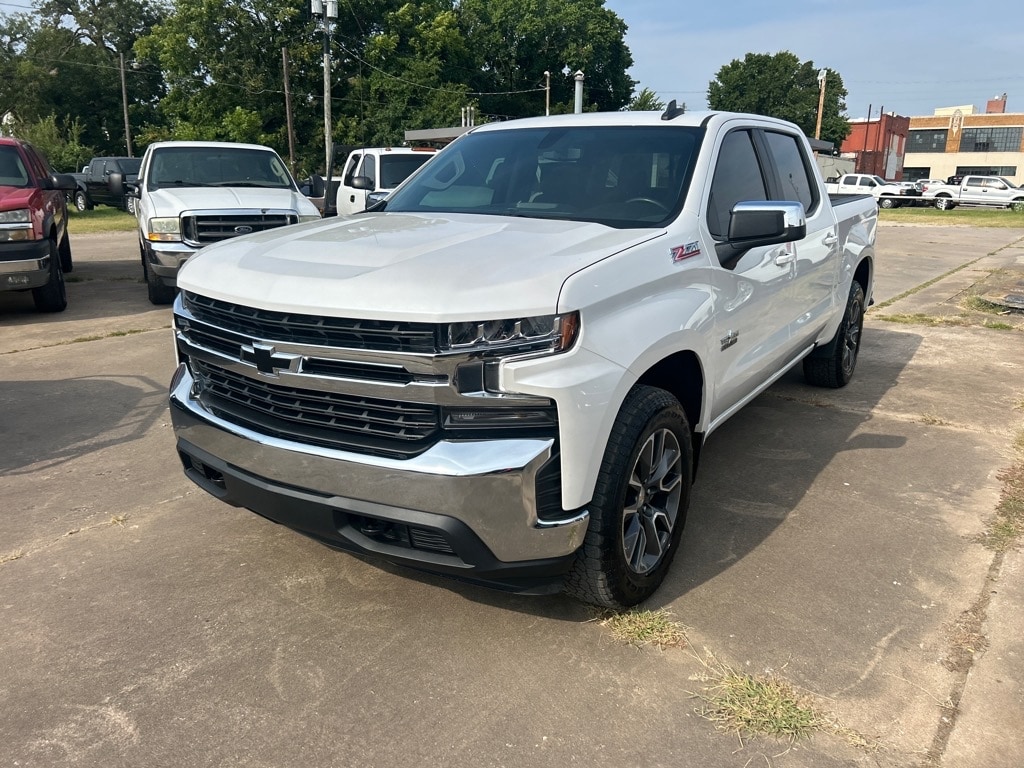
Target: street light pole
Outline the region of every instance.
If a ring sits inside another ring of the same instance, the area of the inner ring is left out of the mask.
[[[119,53],[120,71],[120,78],[122,94],[123,110],[126,144],[127,153],[128,157],[133,157],[133,152],[131,134],[128,110],[128,104],[125,73],[125,62],[123,53]]]
[[[820,139],[821,128],[824,103],[826,76],[826,69],[820,69],[817,78],[819,85],[819,98],[815,134],[815,138]]]
[[[323,216],[329,215],[331,206],[330,200],[333,151],[331,104],[331,61],[330,38],[330,19],[337,19],[337,0],[311,0],[312,15],[321,17],[323,21],[323,59],[324,81],[324,120],[325,142],[325,197],[323,209]]]

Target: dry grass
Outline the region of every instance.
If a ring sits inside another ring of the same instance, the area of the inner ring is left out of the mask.
[[[654,645],[662,648],[682,646],[686,644],[685,634],[681,625],[671,620],[667,610],[643,610],[609,614],[601,620],[601,625],[609,629],[616,639],[637,647],[648,645]]]
[[[862,735],[840,725],[834,717],[820,709],[811,695],[801,691],[773,671],[758,675],[741,674],[718,660],[705,649],[704,655],[698,658],[705,672],[697,679],[706,684],[703,692],[694,695],[703,702],[697,711],[703,717],[714,723],[720,729],[737,734],[740,741],[755,736],[772,736],[793,742],[802,738],[808,738],[816,732],[825,732],[839,736],[852,746],[865,747],[873,746]]]

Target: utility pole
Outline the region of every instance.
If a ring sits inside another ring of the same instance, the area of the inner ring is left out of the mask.
[[[545,81],[545,116],[550,116],[550,71],[544,71]]]
[[[133,157],[133,152],[130,125],[129,118],[125,71],[125,65],[124,54],[119,52],[120,72],[120,78],[122,94],[123,112],[127,153],[128,157]]]
[[[294,149],[294,134],[290,87],[289,64],[288,52],[286,47],[282,47],[283,73],[286,108],[286,116],[288,140],[289,152],[289,164],[292,175],[294,176],[296,172]]]
[[[826,76],[826,69],[820,69],[817,76],[817,80],[819,84],[819,98],[816,124],[815,135],[815,139],[820,139],[821,128],[824,103]]]
[[[331,61],[330,38],[330,19],[337,19],[337,0],[311,0],[312,15],[321,17],[323,21],[323,59],[324,81],[324,118],[325,140],[325,197],[323,211],[324,216],[330,215],[331,203],[331,183],[333,152],[331,105]]]

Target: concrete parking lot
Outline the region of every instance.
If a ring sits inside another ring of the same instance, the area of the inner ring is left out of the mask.
[[[963,292],[998,269],[1024,277],[1024,230],[881,226],[875,300],[901,299],[869,313],[857,375],[843,391],[813,390],[792,372],[712,436],[705,448],[680,557],[652,604],[686,627],[687,647],[637,649],[615,640],[593,611],[564,597],[529,598],[493,592],[333,552],[241,509],[226,507],[192,486],[180,471],[166,408],[166,386],[174,369],[169,310],[148,304],[133,233],[74,237],[75,264],[65,314],[37,315],[29,295],[0,294],[0,766],[565,766],[916,766],[1016,768],[1024,763],[1024,703],[1022,622],[1024,557],[1015,549],[997,554],[978,541],[1000,498],[999,473],[1015,460],[1014,441],[1024,425],[1024,345],[1020,331],[926,323],[954,311]],[[796,743],[724,733],[699,712],[713,662],[752,676],[772,672],[808,694],[840,727]],[[914,324],[882,320],[882,315],[921,315]]]

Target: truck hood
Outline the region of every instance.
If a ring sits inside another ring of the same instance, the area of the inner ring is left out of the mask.
[[[18,187],[0,184],[0,209],[7,211],[30,207],[32,198],[36,191],[34,187],[30,188]]]
[[[301,214],[317,214],[315,207],[303,196],[293,190],[249,187],[176,187],[156,190],[148,193],[157,216],[176,216],[185,211],[235,210],[242,209],[272,209],[296,211]]]
[[[558,298],[563,282],[574,273],[613,254],[664,234],[662,229],[616,229],[593,223],[463,214],[376,213],[323,221],[245,236],[205,248],[184,265],[177,279],[178,287],[220,300],[272,310],[331,316],[403,321],[452,322],[551,314],[558,311]]]

